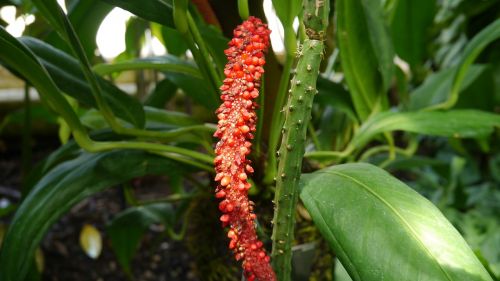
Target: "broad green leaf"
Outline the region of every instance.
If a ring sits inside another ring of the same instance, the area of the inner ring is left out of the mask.
[[[102,251],[102,237],[98,229],[91,225],[85,224],[82,229],[80,233],[80,237],[79,239],[81,248],[85,252],[87,256],[93,259],[97,259],[100,255]]]
[[[117,257],[118,261],[128,275],[132,275],[130,263],[139,245],[144,232],[148,229],[151,224],[162,224],[166,227],[171,227],[174,222],[174,207],[169,203],[156,203],[152,204],[129,208],[119,214],[107,224],[106,231],[110,238],[112,247]]]
[[[50,226],[55,222],[73,206],[84,199],[111,186],[148,174],[170,174],[181,175],[187,171],[183,164],[158,156],[145,153],[141,151],[119,150],[97,154],[81,153],[78,157],[59,164],[46,173],[37,183],[19,207],[8,229],[0,255],[0,281],[12,281],[23,280],[29,267],[31,258],[37,246]]]
[[[342,164],[302,176],[303,184],[301,198],[323,236],[328,242],[354,281],[369,280],[399,281],[406,280],[459,281],[491,281],[490,276],[459,233],[434,205],[415,191],[383,170],[369,164]]]
[[[410,132],[427,135],[462,138],[478,138],[486,136],[492,133],[495,127],[500,127],[500,115],[482,111],[474,110],[453,110],[451,111],[430,111],[408,112],[383,112],[371,117],[362,125],[353,137],[352,144],[356,147],[361,147],[364,145],[376,135],[381,133],[400,130]]]
[[[336,2],[337,24],[337,32],[341,63],[357,114],[363,120],[367,118],[374,108],[385,104],[385,94],[389,87],[393,74],[393,60],[394,54],[392,44],[383,17],[381,0],[340,0]]]
[[[466,76],[466,74],[469,68],[485,47],[499,38],[500,38],[500,18],[490,24],[478,33],[466,46],[464,50],[457,70],[454,76],[452,86],[446,101],[440,104],[432,106],[431,108],[449,108],[454,106],[458,99],[461,86]]]
[[[39,40],[32,37],[22,37],[20,40],[30,48],[37,56],[53,78],[59,88],[67,94],[88,106],[96,107],[96,102],[94,98],[77,60],[69,55]],[[97,77],[106,100],[115,114],[119,117],[137,127],[143,127],[145,122],[144,111],[140,102],[127,94],[103,78]]]
[[[171,27],[175,27],[173,20],[173,10],[172,5],[170,0],[144,0],[140,1],[118,0],[101,0],[113,6],[119,7],[132,13],[133,14],[146,20],[152,21],[167,26]]]
[[[391,33],[396,53],[404,60],[414,67],[422,63],[427,50],[426,49],[429,36],[429,29],[432,25],[436,9],[436,0],[423,0],[419,1],[405,0],[398,0],[396,6],[391,24]]]
[[[119,72],[129,70],[152,69],[175,73],[179,73],[192,76],[196,78],[202,79],[202,76],[196,66],[193,65],[172,55],[163,55],[165,56],[142,58],[126,61],[122,61],[114,63],[101,64],[94,66],[94,71],[101,75],[109,74],[115,72]]]
[[[409,107],[410,110],[416,110],[431,106],[446,101],[452,86],[454,76],[457,70],[457,66],[449,69],[442,70],[427,77],[423,84],[410,94]],[[460,91],[462,92],[466,89],[486,70],[486,66],[480,65],[473,65],[468,69],[467,74],[461,85]]]

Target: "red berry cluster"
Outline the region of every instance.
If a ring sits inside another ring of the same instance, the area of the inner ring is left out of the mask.
[[[266,253],[262,243],[257,237],[254,224],[256,216],[253,212],[253,202],[248,199],[248,191],[251,185],[247,180],[247,174],[255,172],[250,165],[251,161],[246,158],[250,151],[252,143],[248,141],[254,138],[256,118],[255,110],[258,105],[252,100],[259,96],[260,79],[264,71],[263,66],[265,62],[264,54],[269,46],[269,39],[270,29],[257,18],[251,17],[234,30],[234,37],[229,43],[229,48],[224,51],[229,61],[225,67],[224,73],[226,77],[220,89],[222,90],[221,98],[223,102],[216,112],[219,121],[217,130],[214,136],[220,139],[215,150],[217,155],[214,161],[216,173],[215,180],[219,182],[216,191],[216,197],[222,199],[218,208],[224,213],[220,218],[224,227],[229,226],[230,228],[227,235],[230,239],[229,248],[234,252],[236,260],[243,260],[244,273],[248,281],[252,281],[256,279],[260,281],[273,281],[277,279],[269,263],[270,258]]]

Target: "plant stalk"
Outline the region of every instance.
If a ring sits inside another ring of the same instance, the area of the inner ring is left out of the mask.
[[[295,75],[291,82],[290,96],[284,109],[285,114],[281,145],[278,152],[279,159],[276,183],[274,222],[272,241],[273,239],[272,257],[273,265],[279,281],[291,281],[291,263],[292,253],[291,249],[294,239],[295,212],[299,194],[298,187],[301,171],[308,125],[310,119],[314,95],[317,93],[316,84],[324,48],[324,33],[328,24],[329,1],[304,0],[304,12],[303,19],[306,30],[307,37],[297,51],[298,61]]]

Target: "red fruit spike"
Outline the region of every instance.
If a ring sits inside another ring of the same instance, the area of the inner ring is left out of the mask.
[[[230,41],[228,49],[224,52],[228,59],[224,72],[225,78],[221,96],[222,104],[216,112],[219,121],[215,136],[220,139],[215,150],[217,155],[213,161],[217,172],[216,179],[219,183],[215,197],[223,199],[219,206],[220,210],[224,213],[220,218],[223,226],[231,226],[227,236],[230,238],[229,247],[233,252],[237,260],[243,259],[244,274],[249,281],[275,281],[276,277],[269,263],[269,258],[266,254],[256,234],[254,221],[256,216],[253,212],[253,203],[248,200],[248,190],[252,186],[248,181],[248,175],[254,172],[247,157],[251,150],[251,139],[255,130],[256,118],[255,109],[259,106],[254,101],[259,95],[260,81],[264,68],[265,58],[264,54],[269,46],[269,36],[270,32],[265,24],[255,17],[251,17],[234,30],[234,38]]]

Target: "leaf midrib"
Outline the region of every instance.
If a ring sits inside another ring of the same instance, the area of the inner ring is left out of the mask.
[[[396,216],[396,217],[400,219],[403,224],[409,232],[422,247],[424,250],[432,259],[438,266],[438,267],[443,273],[448,280],[453,281],[447,272],[437,260],[433,253],[429,251],[418,237],[417,233],[414,230],[411,226],[395,208],[388,202],[367,185],[360,181],[346,174],[340,172],[334,171],[327,171],[326,173],[334,174],[348,179],[352,181],[360,186],[365,189],[390,209]]]

